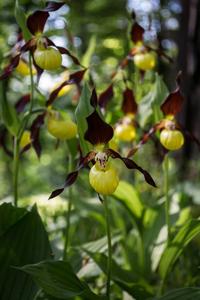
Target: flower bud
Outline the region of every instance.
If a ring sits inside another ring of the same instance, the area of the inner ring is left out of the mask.
[[[177,130],[163,129],[160,135],[160,140],[161,144],[167,149],[170,150],[176,150],[180,149],[183,146],[184,142],[184,137],[181,131]]]
[[[20,140],[20,149],[23,149],[24,148],[31,143],[31,135],[30,131],[26,130],[25,130],[22,135],[21,139]]]
[[[77,125],[69,118],[65,120],[61,119],[63,118],[58,117],[58,115],[53,113],[50,113],[47,119],[47,128],[49,133],[55,137],[61,140],[66,140],[71,139],[75,137],[77,133]]]
[[[134,61],[134,63],[140,70],[145,71],[150,70],[154,68],[156,64],[156,59],[154,55],[154,54],[146,52],[147,53],[139,53],[135,55],[133,59]]]
[[[104,195],[111,195],[116,189],[119,183],[119,178],[116,170],[109,162],[105,168],[102,168],[98,165],[98,161],[90,170],[89,176],[89,180],[90,184],[97,193]]]
[[[36,63],[41,69],[48,70],[55,70],[61,66],[62,61],[62,57],[59,51],[55,48],[51,47],[43,48],[37,47],[35,51],[34,52],[34,59]]]
[[[115,137],[119,139],[120,141],[129,142],[133,140],[134,140],[135,136],[136,136],[136,132],[135,127],[131,124],[121,123],[123,124],[118,124],[115,129]]]
[[[24,60],[20,59],[19,62],[19,63],[16,68],[16,71],[23,76],[27,76],[30,75],[30,70],[29,66]],[[36,71],[33,65],[32,68],[33,75],[37,74],[36,73]]]

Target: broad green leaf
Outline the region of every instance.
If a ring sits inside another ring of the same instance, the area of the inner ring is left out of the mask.
[[[82,248],[88,251],[93,253],[98,252],[105,252],[103,251],[107,250],[108,245],[107,240],[107,236],[105,236],[97,240],[81,245],[81,249]],[[117,242],[119,242],[122,237],[120,236],[122,235],[117,234],[112,237],[112,241],[111,242],[113,247]]]
[[[0,83],[0,115],[3,122],[6,127],[13,136],[16,136],[18,132],[19,126],[19,120],[17,116],[17,114],[14,108],[8,101],[6,95],[6,90],[5,92],[6,86],[4,85],[6,85],[5,81],[1,82]]]
[[[120,181],[120,182],[116,190],[113,195],[114,196],[122,202],[134,216],[134,217],[139,218],[142,216],[143,209],[143,205],[136,190],[135,189],[132,185],[124,181]]]
[[[32,279],[27,274],[23,274],[18,270],[14,268],[26,264],[35,263],[45,259],[50,259],[51,255],[51,251],[48,239],[48,237],[36,208],[34,206],[30,212],[20,208],[15,208],[10,204],[4,204],[0,206],[0,227],[1,231],[0,240],[0,264],[1,268],[0,275],[0,290],[1,300],[33,300],[36,292],[37,292],[37,288]],[[6,219],[8,223],[6,226]]]
[[[93,108],[90,104],[90,100],[91,94],[90,90],[87,84],[86,83],[83,87],[80,99],[77,107],[75,113],[77,123],[78,127],[78,130],[80,145],[84,155],[88,153],[90,151],[91,147],[89,143],[84,139],[84,135],[87,129],[87,123],[86,119],[90,114],[93,110]]]
[[[0,236],[2,236],[6,231],[7,230],[16,223],[27,214],[27,213],[26,209],[22,208],[19,208],[17,209],[11,205],[6,203],[3,203],[0,207]]]
[[[190,287],[186,288],[182,288],[173,290],[169,292],[165,295],[157,299],[158,300],[191,300],[195,299],[196,300],[200,300],[200,288]]]
[[[189,221],[184,225],[183,225],[174,238],[167,248],[165,250],[162,256],[160,261],[159,272],[162,278],[165,278],[173,266],[174,264],[181,254],[186,246],[188,245],[191,240],[197,236],[200,232],[200,220],[197,220],[193,219]]]
[[[123,290],[127,292],[138,300],[143,300],[153,295],[153,289],[145,280],[138,278],[135,277],[133,272],[122,269],[113,259],[112,262],[112,266],[111,279]],[[93,253],[86,250],[85,251],[95,262],[101,269],[106,275],[107,272],[107,258],[104,254],[100,253]]]
[[[98,300],[102,299],[102,298],[94,294],[89,288],[87,284],[79,279],[73,271],[71,266],[68,262],[64,261],[44,261],[37,264],[27,265],[19,269],[31,275],[38,285],[43,289],[46,294],[59,299],[69,299],[76,296],[81,295],[82,299],[94,300]]]
[[[31,35],[26,25],[26,17],[24,12],[22,8],[20,7],[19,2],[20,1],[16,0],[15,3],[15,17],[17,22],[23,33],[23,36],[26,41],[28,41],[31,37]]]
[[[140,123],[143,128],[147,124],[145,123],[149,122],[151,118],[153,122],[156,123],[160,120],[161,120],[163,116],[161,111],[160,108],[161,103],[164,101],[167,96],[169,92],[164,82],[161,77],[157,73],[156,75],[156,79],[149,92],[142,100],[141,98],[139,109]]]

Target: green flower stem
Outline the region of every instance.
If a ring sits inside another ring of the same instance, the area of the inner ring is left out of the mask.
[[[112,252],[111,235],[110,225],[109,210],[108,203],[106,197],[104,197],[104,201],[103,203],[105,211],[106,225],[107,238],[108,244],[108,253],[107,270],[107,287],[106,294],[108,298],[108,300],[110,299],[110,285],[111,277],[112,259]]]
[[[19,166],[19,141],[17,137],[14,137],[14,149],[13,166],[13,186],[14,200],[14,204],[17,208],[18,202],[18,182]]]
[[[33,76],[32,63],[31,54],[29,54],[29,66],[30,72],[31,86],[31,90],[30,94],[31,94],[30,102],[30,106],[28,115],[25,115],[20,128],[17,135],[14,138],[14,148],[13,167],[13,181],[14,201],[14,205],[17,206],[18,204],[18,182],[19,168],[20,148],[20,141],[23,134],[24,130],[26,127],[30,116],[31,116],[33,108],[34,102],[34,83]]]
[[[171,237],[171,232],[170,215],[170,207],[169,190],[169,163],[168,154],[166,154],[165,157],[163,166],[164,168],[164,182],[165,200],[165,216],[167,228],[167,245],[169,244]]]
[[[66,225],[65,240],[63,254],[63,260],[66,260],[68,252],[69,245],[70,239],[70,227],[71,223],[70,221],[72,206],[72,202],[73,196],[72,187],[69,187],[68,190],[68,207],[66,217]],[[68,148],[69,154],[69,158],[68,173],[70,173],[72,171],[73,165],[72,155],[71,155],[69,147]]]

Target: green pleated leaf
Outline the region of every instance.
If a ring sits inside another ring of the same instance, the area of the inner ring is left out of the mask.
[[[94,109],[91,105],[90,102],[91,93],[89,88],[87,84],[86,83],[83,87],[80,99],[77,107],[75,113],[77,123],[78,127],[78,131],[79,135],[80,145],[84,155],[88,153],[90,151],[91,147],[91,146],[84,138],[85,133],[87,129],[87,123],[86,119],[91,113]]]
[[[5,92],[6,86],[4,85],[6,85],[5,81],[1,82],[0,83],[0,115],[3,122],[6,127],[10,133],[14,136],[16,136],[19,129],[19,120],[17,116],[16,110],[14,108],[8,101],[6,95],[6,90]]]
[[[26,209],[22,208],[19,208],[17,209],[11,205],[6,203],[3,203],[0,207],[0,236],[2,236],[10,227],[16,223],[27,214],[27,213]]]
[[[44,261],[37,264],[27,265],[19,269],[31,275],[38,285],[43,289],[46,294],[56,298],[57,299],[69,299],[73,297],[81,295],[82,299],[95,300],[100,300],[107,299],[98,296],[93,293],[89,288],[87,284],[79,279],[73,271],[71,266],[68,262],[64,261]]]
[[[169,292],[165,295],[157,299],[158,300],[191,300],[195,299],[196,300],[200,300],[200,288],[190,287],[186,288],[182,288],[174,290],[173,290]]]
[[[1,300],[33,300],[38,289],[34,282],[27,274],[23,274],[14,267],[22,266],[25,264],[35,263],[51,257],[51,251],[47,234],[36,208],[34,206],[31,211],[27,211],[24,209],[14,207],[10,204],[2,204],[0,207],[0,261],[0,295]]]
[[[185,248],[193,238],[195,238],[200,232],[200,220],[197,220],[193,219],[189,221],[188,221],[178,232],[177,234],[169,245],[165,250],[161,258],[159,268],[159,272],[162,278],[165,278]]]
[[[143,209],[143,205],[136,190],[135,189],[132,185],[124,181],[120,181],[120,182],[116,190],[113,195],[114,196],[122,202],[134,216],[134,217],[139,218],[142,216]]]
[[[143,300],[153,295],[153,288],[146,282],[143,279],[137,278],[134,276],[133,272],[122,269],[113,259],[112,262],[112,267],[111,278],[120,288],[128,293],[134,297],[138,300]],[[107,256],[101,253],[94,253],[90,252],[85,249],[83,249],[95,262],[106,275],[107,271]]]
[[[31,35],[26,25],[26,17],[24,12],[22,8],[20,7],[19,2],[20,1],[16,0],[15,3],[15,17],[17,22],[23,33],[23,36],[26,41],[28,41],[31,37]]]
[[[156,79],[149,92],[140,102],[139,109],[140,123],[143,128],[146,124],[148,122],[152,119],[153,123],[157,123],[159,121],[163,118],[163,115],[160,109],[160,106],[167,96],[169,92],[163,80],[162,81],[162,77],[157,74],[156,75]]]

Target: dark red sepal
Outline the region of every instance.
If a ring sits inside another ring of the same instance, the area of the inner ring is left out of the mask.
[[[20,154],[22,154],[27,151],[31,148],[31,143],[28,144],[24,147],[21,149]]]
[[[39,158],[40,158],[41,152],[41,145],[39,139],[40,129],[43,124],[44,124],[44,120],[46,113],[46,112],[37,116],[35,120],[34,120],[30,129],[31,133],[31,138],[33,147],[38,157]]]
[[[65,188],[73,184],[76,180],[78,176],[79,171],[78,173],[78,171],[74,171],[74,172],[68,174],[65,182],[63,188],[57,189],[53,191],[49,197],[49,199],[51,199],[59,195],[63,192]]]
[[[180,90],[180,80],[181,72],[179,72],[176,79],[177,87],[175,91],[169,94],[165,101],[164,102],[161,106],[161,109],[164,115],[174,115],[174,116],[181,111],[183,102],[184,102],[184,98]]]
[[[17,102],[15,105],[15,108],[18,113],[19,113],[23,112],[25,107],[30,101],[30,94],[25,94],[27,95],[22,96]]]
[[[113,91],[113,84],[110,84],[106,90],[105,90],[99,95],[99,99],[98,101],[99,105],[101,108],[105,108],[110,100],[112,99],[114,94]]]
[[[8,149],[6,140],[7,134],[8,133],[6,129],[7,128],[1,128],[0,133],[0,147],[2,147],[2,148],[8,156],[13,157],[13,153],[12,151]]]
[[[98,103],[98,99],[97,95],[96,90],[97,89],[93,88],[90,100],[91,107],[92,105],[95,109],[96,108]]]
[[[9,76],[12,72],[17,66],[19,63],[20,58],[20,54],[16,55],[15,57],[11,58],[11,60],[9,64],[5,67],[1,76],[0,75],[0,80],[3,80],[9,77]]]
[[[76,56],[75,56],[67,49],[63,47],[56,46],[56,47],[59,51],[61,54],[65,54],[69,56],[75,64],[80,66],[83,67],[82,65]]]
[[[90,161],[93,160],[97,152],[91,151],[84,157],[82,157],[78,167],[75,171],[68,174],[64,184],[62,188],[57,189],[53,191],[49,197],[49,199],[51,199],[61,194],[65,189],[67,187],[73,184],[76,180],[78,176],[80,170],[84,168],[85,167],[87,167]]]
[[[134,94],[132,90],[128,88],[126,88],[126,89],[123,93],[123,97],[122,110],[124,113],[125,114],[131,113],[132,114],[136,114],[137,112],[137,103],[136,103]]]
[[[84,75],[86,71],[86,69],[80,71],[78,71],[70,75],[69,80],[64,81],[60,86],[53,91],[51,93],[47,102],[46,101],[46,106],[47,106],[51,105],[56,98],[61,89],[65,86],[72,84],[76,84],[78,85],[81,81],[82,80]]]
[[[27,22],[27,26],[32,35],[36,35],[38,33],[42,33],[44,29],[44,27],[49,16],[49,13],[46,11],[38,11],[40,10],[36,11],[28,17]]]
[[[131,32],[131,40],[135,43],[140,42],[138,41],[143,41],[143,35],[145,31],[143,27],[141,26],[136,22],[132,25]]]
[[[124,157],[123,157],[117,152],[111,149],[107,149],[106,152],[106,153],[114,159],[120,159],[125,164],[128,169],[135,169],[139,171],[143,174],[144,177],[146,182],[150,185],[156,187],[156,185],[153,179],[149,173],[145,170],[139,166],[132,160],[128,158]]]
[[[85,140],[89,141],[92,145],[105,144],[106,144],[112,139],[113,135],[113,128],[108,124],[102,120],[96,110],[86,118],[88,126],[88,128],[84,136]]]
[[[44,29],[44,27],[49,16],[49,12],[52,12],[57,10],[66,3],[62,2],[59,2],[61,3],[51,1],[49,2],[47,2],[47,6],[42,10],[38,10],[36,11],[28,17],[27,22],[27,26],[30,32],[34,35],[37,33],[42,33]]]

